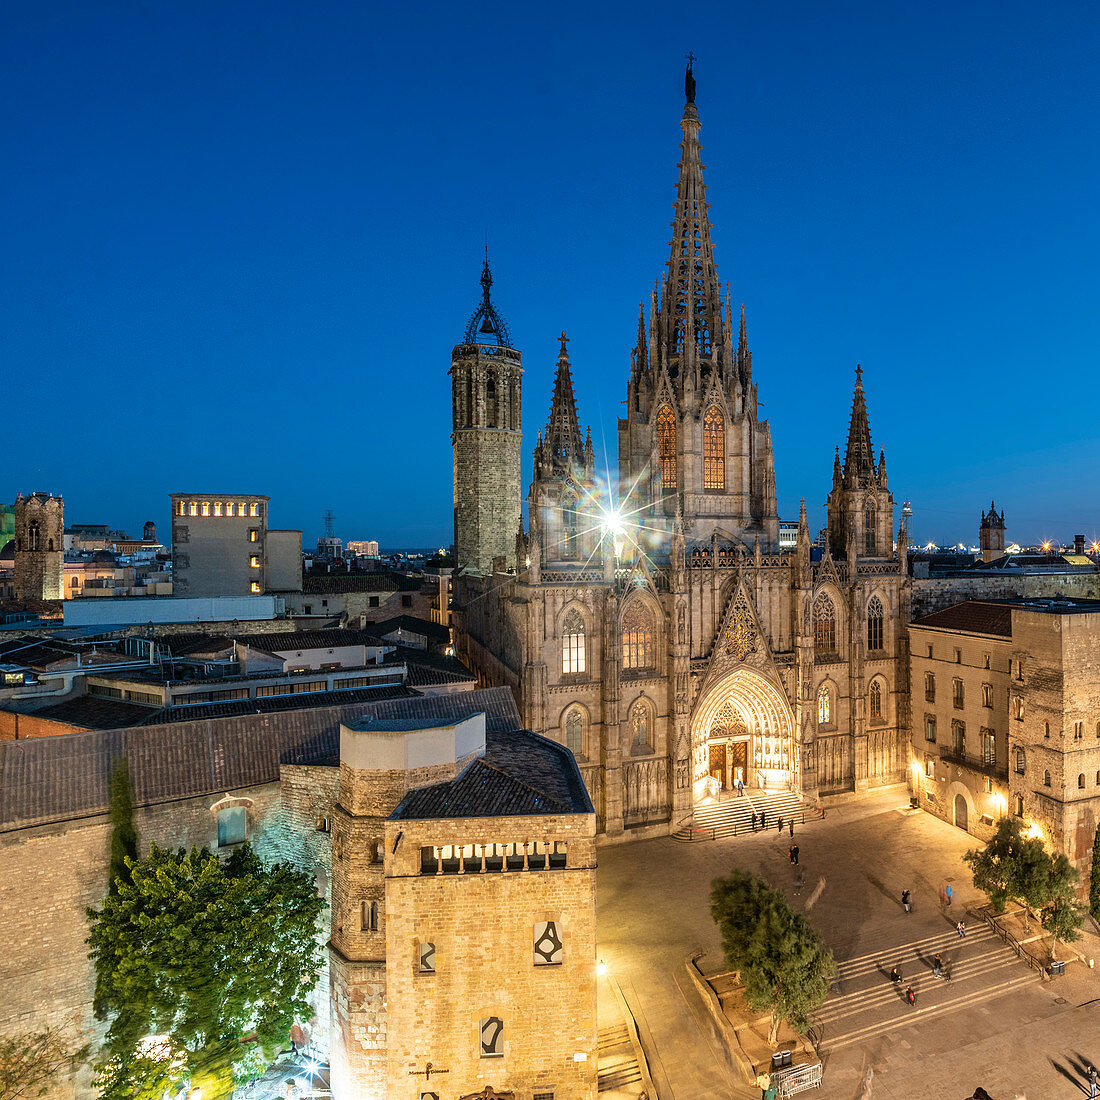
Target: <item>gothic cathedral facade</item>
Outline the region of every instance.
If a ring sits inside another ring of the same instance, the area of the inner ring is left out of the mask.
[[[616,500],[597,481],[590,434],[580,427],[563,333],[549,421],[536,441],[526,530],[521,519],[519,456],[520,357],[490,299],[488,265],[482,278],[483,298],[452,358],[456,573],[454,620],[456,651],[483,684],[511,686],[527,728],[564,743],[576,756],[605,834],[672,832],[688,821],[698,800],[738,784],[786,788],[809,797],[903,780],[908,724],[906,625],[909,599],[904,528],[895,542],[884,454],[875,463],[861,369],[857,368],[845,456],[837,449],[828,500],[828,540],[822,552],[812,547],[803,501],[795,549],[781,550],[770,425],[761,417],[743,306],[737,319],[718,283],[702,171],[694,81],[688,70],[671,258],[639,321],[627,387],[626,414],[618,423],[619,461]]]

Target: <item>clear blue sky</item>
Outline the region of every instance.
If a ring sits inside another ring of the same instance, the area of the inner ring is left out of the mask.
[[[559,330],[568,331],[581,417],[613,451],[639,305],[667,258],[682,105],[683,54],[693,49],[719,275],[746,304],[759,394],[773,426],[781,515],[794,516],[805,495],[814,526],[822,523],[834,446],[845,438],[854,365],[864,364],[874,445],[884,444],[895,501],[912,500],[917,538],[971,541],[991,496],[1006,510],[1009,539],[1100,534],[1097,368],[1100,349],[1100,64],[1100,6],[1069,3],[514,4],[314,2],[42,3],[11,0],[0,8],[0,339],[7,411],[0,500],[40,487],[65,492],[67,521],[167,525],[169,491],[260,491],[271,495],[271,522],[317,536],[329,507],[344,538],[375,537],[392,546],[451,542],[450,353],[477,301],[483,241],[488,237],[497,302],[524,357],[524,488],[535,434],[547,417]]]

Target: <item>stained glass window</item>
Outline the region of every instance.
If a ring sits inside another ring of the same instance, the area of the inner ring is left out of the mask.
[[[677,489],[676,466],[677,450],[675,417],[670,407],[664,406],[659,412],[656,420],[658,443],[658,450],[661,463],[663,487],[666,492]]]
[[[869,650],[875,651],[883,649],[883,635],[884,611],[883,606],[878,597],[874,596],[868,603],[867,616],[867,642]]]
[[[622,624],[623,663],[624,669],[637,669],[650,668],[655,667],[653,616],[640,602],[633,602],[623,615]]]
[[[834,605],[826,595],[820,595],[814,604],[813,611],[814,635],[814,647],[816,655],[830,655],[836,653],[836,617]]]
[[[870,717],[874,720],[881,720],[883,717],[883,709],[881,684],[877,679],[871,682],[869,694],[870,708]]]
[[[583,755],[583,731],[584,723],[583,716],[578,708],[573,708],[566,715],[565,726],[566,746],[574,756]]]
[[[586,647],[585,628],[583,618],[577,610],[573,609],[567,615],[563,626],[562,639],[562,674],[586,672]]]
[[[704,465],[704,489],[710,491],[725,491],[724,465],[724,424],[721,410],[716,406],[711,406],[704,418],[703,433]]]
[[[821,725],[828,725],[831,721],[831,695],[827,685],[822,685],[819,690],[817,698],[818,722]]]
[[[650,744],[650,716],[648,708],[644,703],[638,702],[631,710],[632,745],[637,746],[646,746]]]

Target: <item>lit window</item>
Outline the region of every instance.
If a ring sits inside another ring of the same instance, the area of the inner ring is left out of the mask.
[[[877,680],[871,682],[869,695],[870,705],[870,716],[872,720],[882,720],[883,716],[883,709],[881,683]]]
[[[982,730],[982,739],[983,765],[993,767],[996,762],[995,737],[993,731],[987,730]]]
[[[724,465],[724,423],[721,411],[717,406],[711,406],[704,417],[703,432],[704,456],[704,489],[708,491],[725,491]]]
[[[480,1019],[479,1040],[481,1057],[498,1057],[504,1055],[503,1028],[503,1020],[498,1017],[493,1016]]]
[[[419,970],[423,973],[434,973],[436,968],[435,965],[435,944],[428,942],[420,942],[418,956],[419,960]]]
[[[1019,817],[1024,816],[1024,805],[1022,796],[1016,795],[1014,799],[1014,814]]]
[[[815,602],[813,608],[814,636],[814,645],[815,655],[826,656],[836,654],[836,620],[835,609],[831,600],[826,595],[821,595]]]
[[[582,713],[578,708],[573,708],[568,713],[565,720],[565,745],[574,756],[583,756],[584,740],[583,736],[584,730],[584,721]]]
[[[252,581],[250,587],[251,592],[254,594],[262,594],[262,589],[260,583],[256,581]]]
[[[176,505],[176,515],[181,516],[185,516],[185,502],[179,500]]]
[[[203,501],[201,507],[201,515],[205,517],[210,516],[211,512],[210,502]]]
[[[925,761],[925,775],[929,778],[934,778],[934,773],[935,761],[934,757],[927,757]]]
[[[246,840],[247,817],[245,806],[238,806],[218,810],[217,825],[218,847],[226,847],[242,843]]]
[[[250,506],[249,511],[249,515],[253,517],[257,517],[260,513],[259,508],[259,503],[253,502]]]
[[[249,534],[248,541],[255,544],[258,540],[259,530],[258,528],[249,528]]]
[[[243,517],[247,515],[247,503],[242,501],[239,505],[238,514],[239,516]]]
[[[261,561],[259,555],[250,555],[250,568],[261,568]]]
[[[817,698],[818,724],[824,726],[830,724],[832,717],[831,694],[827,685],[822,685],[819,690]]]
[[[189,507],[189,515],[193,517],[198,515],[198,507],[197,502],[190,502]]]
[[[563,626],[562,643],[562,674],[571,674],[584,673],[586,669],[586,641],[584,620],[575,608],[568,613]]]
[[[233,517],[235,513],[235,504],[232,502],[227,502],[225,505],[225,515],[228,517]]]
[[[868,649],[874,651],[883,650],[883,633],[884,610],[881,602],[876,595],[868,602],[867,619],[867,627]]]
[[[952,729],[954,748],[955,753],[960,756],[965,755],[965,723],[958,721],[952,721]]]
[[[563,944],[557,922],[551,921],[542,921],[534,923],[533,938],[534,966],[550,965],[557,965],[562,962]]]
[[[935,715],[925,714],[925,741],[935,744],[937,736],[937,723]]]
[[[214,515],[218,517],[222,516],[223,512],[223,506],[222,502],[214,502],[213,509],[214,507]]]
[[[655,667],[653,618],[640,602],[636,601],[629,606],[622,620],[623,667],[627,669],[641,669]]]
[[[1024,720],[1024,701],[1022,697],[1018,696],[1013,696],[1013,708],[1014,718],[1018,721]],[[1049,736],[1049,723],[1045,723],[1046,736]]]
[[[644,747],[650,745],[650,716],[648,707],[643,703],[638,702],[631,711],[632,744],[636,747]]]
[[[677,461],[676,422],[672,409],[665,405],[658,413],[656,421],[658,444],[658,451],[661,464],[663,487],[666,492],[673,491],[677,488],[676,467]]]

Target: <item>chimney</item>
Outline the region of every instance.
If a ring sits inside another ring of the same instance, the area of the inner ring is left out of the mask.
[[[1074,553],[1077,555],[1083,555],[1085,551],[1085,536],[1082,534],[1076,534],[1074,537]]]

